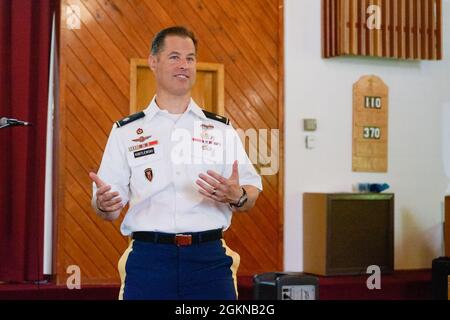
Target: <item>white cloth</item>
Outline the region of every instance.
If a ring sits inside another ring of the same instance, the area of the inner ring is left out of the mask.
[[[252,185],[262,190],[261,178],[256,172],[247,156],[237,133],[231,126],[216,120],[207,118],[203,112],[192,99],[186,111],[179,117],[173,117],[165,110],[159,109],[154,98],[144,112],[146,116],[120,127],[113,125],[103,156],[98,175],[103,181],[111,186],[113,191],[118,191],[124,205],[129,202],[129,209],[121,225],[122,235],[128,235],[135,231],[156,231],[173,233],[201,231],[220,228],[227,229],[231,222],[232,212],[229,206],[206,198],[198,192],[199,187],[195,182],[200,174],[212,169],[227,179],[231,174],[233,161],[237,159],[239,163],[239,185]],[[95,193],[97,189],[94,182],[92,205],[97,212]]]

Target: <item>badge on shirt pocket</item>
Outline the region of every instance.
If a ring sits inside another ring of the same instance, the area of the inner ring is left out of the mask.
[[[152,168],[146,168],[148,169],[144,169],[146,170],[144,171],[146,179],[150,182],[153,180],[153,173]]]

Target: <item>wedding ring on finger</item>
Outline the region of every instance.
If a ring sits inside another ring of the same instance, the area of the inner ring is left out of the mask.
[[[216,188],[213,188],[213,192],[212,190],[211,195],[215,195],[216,193]]]

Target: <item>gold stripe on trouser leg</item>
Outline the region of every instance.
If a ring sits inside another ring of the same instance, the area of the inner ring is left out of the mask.
[[[129,255],[133,249],[133,246],[134,240],[130,241],[130,242],[128,247],[123,254],[119,260],[118,265],[118,269],[121,281],[121,285],[118,299],[123,301],[124,288],[125,284],[126,272],[125,266]]]
[[[222,241],[222,245],[225,250],[225,254],[230,257],[231,257],[233,262],[230,268],[230,269],[232,273],[233,280],[236,294],[236,298],[238,298],[237,276],[237,272],[240,262],[240,255],[236,252],[230,249],[226,244],[225,240],[223,238]]]

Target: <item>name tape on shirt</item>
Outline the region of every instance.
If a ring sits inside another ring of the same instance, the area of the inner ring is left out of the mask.
[[[151,148],[150,148],[134,152],[134,157],[136,158],[152,154],[154,154],[154,152],[155,152],[153,147]]]

